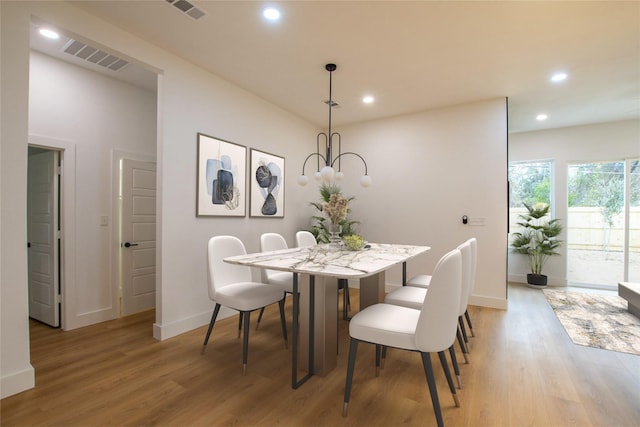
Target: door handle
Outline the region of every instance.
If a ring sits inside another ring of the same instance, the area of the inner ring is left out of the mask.
[[[134,246],[138,246],[138,244],[136,243],[125,242],[123,246],[127,248]]]

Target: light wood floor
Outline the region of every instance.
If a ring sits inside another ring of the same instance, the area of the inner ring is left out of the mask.
[[[31,327],[32,363],[36,371],[36,388],[1,401],[1,426],[130,426],[137,425],[198,426],[356,426],[436,425],[419,355],[390,349],[385,369],[378,378],[374,378],[374,347],[360,344],[348,418],[341,417],[346,365],[348,333],[347,322],[340,320],[340,354],[337,368],[326,377],[314,377],[296,391],[290,388],[290,352],[283,348],[277,309],[276,305],[267,311],[259,331],[251,331],[248,376],[241,377],[241,341],[236,339],[237,316],[216,323],[206,355],[199,355],[205,327],[162,342],[152,339],[153,311],[69,332],[54,330],[34,322]],[[509,307],[508,311],[469,307],[477,337],[471,339],[471,364],[464,364],[460,353],[463,387],[460,391],[461,408],[455,408],[436,357],[432,357],[446,426],[640,426],[640,357],[573,345],[540,291],[513,284],[509,290]]]

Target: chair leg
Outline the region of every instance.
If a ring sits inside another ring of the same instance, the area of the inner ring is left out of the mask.
[[[422,361],[432,402],[437,423],[438,427],[443,427],[444,425],[441,412],[437,389],[436,383],[429,353],[421,352]]]
[[[282,330],[285,343],[285,349],[288,349],[288,345],[287,330],[285,315],[285,298],[284,298],[278,302],[279,306],[281,322]]]
[[[379,377],[381,360],[381,353],[382,345],[378,344],[375,345],[376,351],[375,356],[376,366],[375,373],[375,377]]]
[[[256,325],[256,330],[258,330],[262,318],[264,313],[265,307],[262,307],[259,314]]]
[[[387,346],[383,346],[382,348],[381,359],[381,369],[384,369],[385,362],[386,358],[387,350]]]
[[[475,337],[474,330],[473,332],[473,327],[471,321],[468,311],[467,309],[465,312],[465,317],[472,337]]]
[[[238,331],[237,338],[240,338],[241,334],[243,319],[244,314],[241,310],[239,314]]]
[[[463,353],[464,359],[465,359],[465,363],[470,363],[468,355],[468,350],[461,333],[460,328],[458,328],[456,333],[459,344]]]
[[[468,336],[467,338],[466,328],[463,321],[463,317],[461,316],[458,317],[458,322],[463,335],[463,336],[465,343],[468,343]]]
[[[450,355],[452,360],[452,363],[456,377],[458,385],[458,389],[462,389],[462,385],[460,372],[458,363],[457,362],[457,357],[455,351],[453,343],[449,348]]]
[[[243,347],[243,365],[242,376],[246,376],[247,369],[248,349],[248,344],[250,325],[250,312],[248,311],[243,313],[244,317],[244,324]]]
[[[351,338],[350,341],[350,345],[348,361],[348,367],[347,371],[345,389],[343,409],[343,417],[346,417],[348,412],[348,407],[352,385],[352,381],[354,370],[357,351],[358,341],[357,339]]]
[[[444,351],[439,351],[438,355],[446,377],[449,387],[453,397],[456,407],[460,407],[459,399],[458,398],[452,378],[450,372]]]
[[[201,355],[205,353],[206,346],[208,342],[211,333],[214,325],[221,306],[219,305],[221,304],[216,303],[208,329],[205,338],[201,351]]]

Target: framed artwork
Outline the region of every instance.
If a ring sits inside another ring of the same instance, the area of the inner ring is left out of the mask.
[[[198,133],[197,186],[196,216],[233,216],[244,217],[246,213],[246,147],[224,140]]]
[[[253,149],[251,149],[250,174],[250,216],[255,217],[284,218],[284,183],[285,159],[279,156]]]

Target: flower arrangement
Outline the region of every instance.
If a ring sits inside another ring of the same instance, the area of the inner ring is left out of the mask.
[[[323,203],[322,208],[323,211],[333,224],[339,224],[346,219],[348,211],[348,199],[344,197],[339,193],[331,194],[328,202]]]
[[[310,202],[320,214],[312,217],[315,222],[312,227],[311,231],[316,238],[318,243],[329,243],[331,236],[331,224],[335,224],[341,226],[341,236],[345,236],[355,234],[354,226],[360,222],[348,219],[349,212],[350,214],[349,203],[355,198],[343,196],[339,187],[334,185],[329,185],[323,184],[320,187],[321,202]]]

